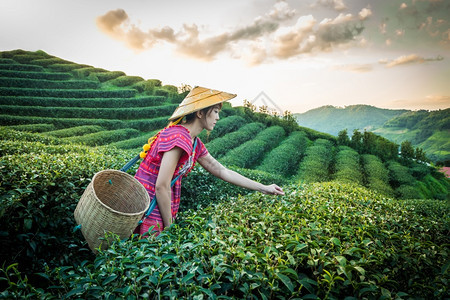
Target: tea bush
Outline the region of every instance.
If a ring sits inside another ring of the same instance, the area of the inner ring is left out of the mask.
[[[286,188],[286,196],[271,197],[258,194],[235,198],[198,210],[190,210],[182,213],[176,223],[158,237],[134,238],[124,241],[117,240],[108,250],[102,252],[93,260],[88,260],[80,264],[47,269],[42,276],[53,289],[38,289],[23,280],[20,286],[11,284],[2,294],[6,297],[18,296],[25,291],[39,296],[62,298],[94,298],[98,297],[115,298],[235,298],[261,299],[284,298],[333,299],[406,299],[410,298],[443,299],[448,295],[448,235],[450,208],[445,202],[415,201],[401,202],[392,200],[352,185],[333,183],[318,183],[309,185]],[[12,265],[9,270],[3,269],[3,273],[19,282],[21,277]]]
[[[245,195],[254,192],[234,185],[233,185],[218,178],[212,175],[203,168],[196,166],[182,182],[182,188],[180,206],[180,210],[190,209],[188,208],[197,209],[206,206],[212,203],[217,203],[221,201],[225,201],[230,197],[234,197],[240,195]],[[281,186],[289,183],[286,179],[278,174],[273,174],[262,171],[245,169],[231,166],[230,169],[251,179],[264,184],[270,184],[274,183]]]
[[[6,114],[24,116],[51,117],[60,118],[64,118],[109,119],[119,119],[124,120],[146,118],[150,118],[153,116],[167,116],[171,114],[178,105],[166,105],[146,107],[116,108],[98,108],[96,109],[80,107],[52,107],[30,106],[24,106],[16,105],[18,106],[2,105],[2,112]]]
[[[90,67],[86,65],[82,65],[74,63],[65,63],[61,64],[53,64],[48,66],[48,69],[52,70],[56,72],[70,72],[74,70],[88,67]]]
[[[132,85],[142,81],[144,81],[145,80],[141,77],[137,76],[128,76],[124,75],[126,76],[121,76],[114,79],[108,81],[108,84],[111,84],[119,87],[123,87],[132,86]]]
[[[333,175],[334,180],[342,182],[353,183],[351,182],[361,185],[363,184],[363,176],[361,171],[360,162],[360,157],[358,153],[350,147],[344,146],[339,146],[338,149],[335,160],[335,172]]]
[[[82,136],[78,136],[62,138],[62,141],[85,145],[90,146],[95,146],[106,145],[108,144],[140,135],[140,131],[133,129],[129,128],[127,129],[122,129],[106,131],[101,131],[83,135]]]
[[[215,126],[213,131],[209,132],[205,130],[201,132],[199,136],[204,143],[208,143],[208,142],[232,132],[236,131],[247,123],[245,119],[239,116],[229,116],[231,117],[226,117],[219,120]]]
[[[50,80],[68,80],[72,78],[72,75],[68,73],[52,72],[53,73],[41,72],[36,72],[18,71],[4,70],[0,70],[0,77],[19,78],[39,79]]]
[[[58,107],[80,107],[103,108],[141,107],[155,106],[163,104],[166,99],[159,96],[150,96],[127,98],[63,98],[41,97],[27,97],[5,96],[0,96],[0,104],[3,105],[37,106]]]
[[[121,71],[112,71],[108,72],[100,72],[90,73],[93,74],[101,83],[116,79],[117,78],[123,76],[125,76],[125,73]],[[78,70],[74,70],[75,73]]]
[[[249,140],[263,130],[265,126],[261,123],[256,122],[247,124],[240,128],[235,132],[229,133],[224,136],[207,143],[206,147],[213,157],[218,158],[224,156],[227,152],[236,147],[244,143]]]
[[[2,58],[0,54],[0,63],[1,65],[6,64],[16,64],[18,63],[14,60],[9,58]]]
[[[51,131],[46,132],[44,135],[49,136],[57,137],[58,138],[62,138],[76,136],[81,136],[86,134],[93,133],[105,130],[101,127],[96,125],[85,125],[83,126],[79,126]]]
[[[128,127],[126,122],[119,120],[95,119],[69,118],[54,118],[42,117],[20,116],[14,116],[0,114],[0,123],[6,126],[17,125],[22,125],[38,123],[44,123],[53,124],[56,128],[60,129],[82,125],[98,125],[108,129],[118,129]]]
[[[366,186],[371,189],[379,192],[388,196],[393,196],[393,191],[389,183],[389,173],[388,171],[382,162],[381,159],[376,156],[369,154],[365,154],[361,156],[362,160],[363,171],[365,180],[364,181]]]
[[[94,89],[98,87],[98,83],[93,81],[83,80],[54,80],[40,79],[18,78],[0,78],[0,87],[5,87],[28,88],[34,88],[39,89],[43,88],[48,89]]]
[[[72,62],[56,57],[52,57],[48,58],[42,58],[33,60],[29,63],[36,65],[42,66],[43,67],[47,67],[54,64],[73,64]]]
[[[74,225],[73,214],[76,204],[85,188],[94,174],[103,169],[111,168],[118,169],[127,158],[126,152],[119,152],[114,148],[95,148],[73,145],[53,145],[45,146],[39,142],[28,142],[18,139],[14,141],[1,139],[0,144],[0,171],[1,175],[0,188],[0,226],[1,230],[0,239],[1,247],[0,256],[2,264],[19,263],[19,269],[26,272],[30,278],[36,279],[33,272],[42,271],[45,264],[52,266],[88,257],[90,253],[72,231]]]
[[[155,131],[148,132],[140,135],[140,136],[133,138],[127,139],[112,143],[108,144],[111,146],[114,146],[121,149],[136,149],[137,152],[135,153],[138,154],[141,150],[142,152],[142,146],[147,143],[149,138],[155,135],[159,130],[155,130]]]
[[[43,97],[49,97],[72,98],[133,98],[136,94],[136,90],[132,89],[104,90],[85,89],[40,89],[18,88],[12,88],[0,87],[0,94],[4,96],[20,96]]]
[[[20,131],[39,132],[46,132],[50,131],[55,130],[55,126],[52,124],[48,124],[42,123],[44,124],[30,124],[24,125],[8,126],[8,130],[9,129]]]
[[[301,181],[312,182],[317,182],[328,181],[330,172],[329,168],[331,163],[333,159],[333,144],[328,140],[322,139],[318,139],[314,141],[314,145],[306,149],[305,156],[301,162],[299,166],[298,176]]]
[[[4,70],[21,71],[41,72],[44,72],[44,68],[41,66],[34,65],[18,64],[0,64],[0,70]]]
[[[261,159],[262,159],[266,152],[277,146],[285,136],[285,131],[282,127],[278,126],[272,126],[262,131],[254,138],[235,148],[230,151],[222,158],[219,160],[224,164],[230,166],[234,166],[242,168],[251,168]]]
[[[294,131],[277,147],[270,152],[256,169],[270,173],[277,174],[288,177],[294,175],[298,169],[298,165],[302,158],[310,142],[305,133],[300,131]]]

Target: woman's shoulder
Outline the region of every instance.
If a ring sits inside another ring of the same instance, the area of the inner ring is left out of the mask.
[[[173,137],[177,137],[181,136],[190,138],[190,134],[188,130],[188,129],[183,126],[179,125],[174,125],[164,129],[160,134],[161,137],[168,138]]]

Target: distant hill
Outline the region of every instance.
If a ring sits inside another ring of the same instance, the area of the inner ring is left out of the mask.
[[[414,147],[421,147],[432,161],[443,161],[450,160],[450,109],[431,111],[422,110],[418,111],[381,109],[373,106],[365,105],[352,105],[344,108],[329,106],[323,106],[306,112],[301,114],[294,114],[299,124],[306,127],[319,131],[328,133],[336,136],[342,129],[346,129],[351,137],[354,129],[371,131],[392,141],[399,144],[406,140],[410,141]]]
[[[428,111],[424,110],[407,112],[388,121],[381,127],[373,131],[375,133],[391,140],[397,143],[400,143],[405,140],[409,140],[414,146],[424,149],[430,159],[434,161],[446,161],[450,160],[450,108],[444,110]]]
[[[372,131],[380,127],[387,121],[408,111],[409,110],[399,110],[383,109],[368,105],[353,105],[344,107],[344,108],[328,105],[307,111],[307,112],[294,115],[299,125],[337,136],[340,130],[346,129],[350,134],[355,129]]]

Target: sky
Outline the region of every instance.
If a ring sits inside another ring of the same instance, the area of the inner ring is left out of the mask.
[[[364,104],[391,109],[432,110],[450,108],[450,0],[291,0],[238,0],[216,1],[206,0],[174,1],[135,0],[121,1],[115,0],[77,1],[57,0],[0,0],[0,51],[19,49],[30,51],[42,50],[49,54],[77,63],[90,65],[112,71],[124,71],[127,75],[161,80],[164,85],[180,85],[201,86],[237,94],[231,104],[242,105],[245,99],[257,106],[267,103],[270,108],[299,113],[325,105],[344,107],[349,105]]]

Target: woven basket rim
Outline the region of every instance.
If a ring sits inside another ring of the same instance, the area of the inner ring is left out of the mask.
[[[150,198],[147,191],[145,189],[143,185],[138,182],[134,177],[127,173],[119,170],[110,169],[106,169],[100,171],[95,174],[90,182],[94,185],[95,178],[96,178],[98,174],[109,171],[118,172],[127,177],[127,176],[133,180],[136,180],[136,181],[139,185],[138,189],[142,189],[145,193],[145,199],[147,199],[147,204],[144,210],[134,213],[127,213],[118,211],[113,209],[102,202],[97,195],[94,186],[93,187],[92,185],[92,190],[95,200],[101,204],[104,207],[110,211],[119,215],[126,216],[136,216],[145,213],[148,209],[150,205]]]

